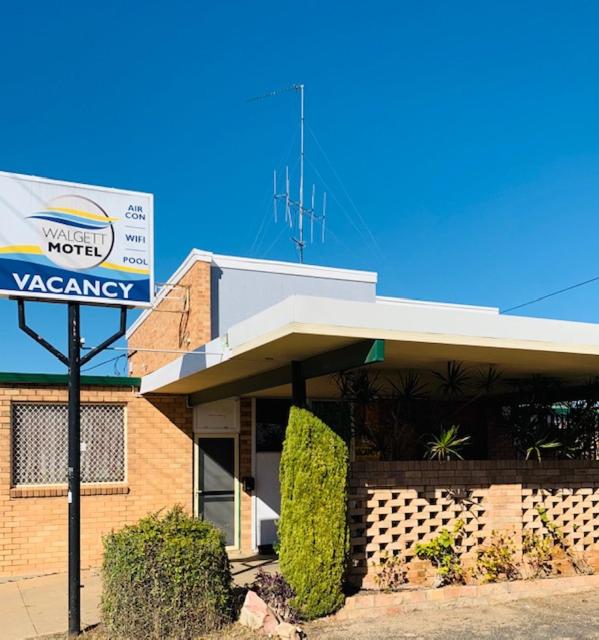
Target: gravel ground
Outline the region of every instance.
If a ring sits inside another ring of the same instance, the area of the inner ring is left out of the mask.
[[[306,626],[309,639],[346,640],[449,640],[576,640],[599,639],[599,592],[589,591],[582,593],[523,600],[506,604],[454,609],[445,608],[436,611],[414,612],[406,615],[372,620],[331,623],[317,622]]]

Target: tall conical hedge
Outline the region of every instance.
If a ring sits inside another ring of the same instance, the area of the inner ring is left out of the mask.
[[[342,605],[344,600],[342,588],[349,543],[349,536],[346,517],[347,497],[348,452],[345,442],[324,423],[307,410],[291,407],[280,466],[281,510],[279,525],[279,553],[281,572],[296,594],[292,605],[306,618],[311,619],[332,613]]]

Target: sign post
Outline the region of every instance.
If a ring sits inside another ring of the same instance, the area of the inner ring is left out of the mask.
[[[81,630],[80,581],[80,489],[81,484],[80,397],[80,372],[82,366],[125,334],[128,308],[150,306],[153,298],[153,199],[151,194],[115,190],[4,173],[0,173],[0,294],[17,299],[19,327],[68,367],[68,457],[66,478],[68,487],[68,636],[78,636]],[[68,306],[67,356],[27,325],[24,304],[27,299],[34,301],[65,301]],[[81,357],[80,308],[82,303],[120,308],[120,327],[115,333]]]

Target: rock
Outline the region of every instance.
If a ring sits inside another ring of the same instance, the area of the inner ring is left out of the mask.
[[[271,635],[275,634],[279,621],[276,615],[272,610],[255,592],[248,590],[240,614],[239,623],[263,635]]]
[[[282,640],[300,640],[304,637],[301,629],[289,623],[285,622],[281,622],[276,628],[275,635]]]

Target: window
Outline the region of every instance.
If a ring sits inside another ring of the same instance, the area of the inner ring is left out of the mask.
[[[67,482],[67,458],[68,410],[66,404],[14,403],[12,407],[12,425],[13,485],[37,485],[62,484]],[[98,404],[81,405],[81,475],[83,483],[120,482],[125,481],[125,409],[123,405]]]

